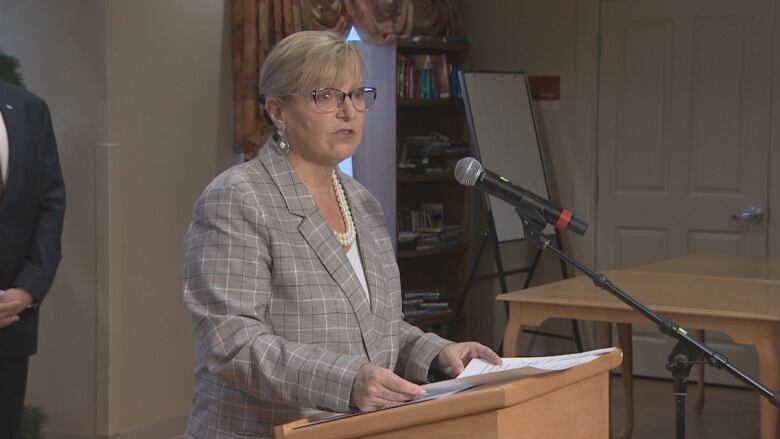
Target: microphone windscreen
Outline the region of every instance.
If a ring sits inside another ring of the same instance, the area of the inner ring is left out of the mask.
[[[467,186],[474,186],[483,170],[483,168],[479,161],[472,157],[466,157],[459,160],[456,164],[454,174],[455,179],[461,184]]]

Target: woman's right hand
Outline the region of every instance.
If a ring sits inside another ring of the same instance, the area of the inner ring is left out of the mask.
[[[362,411],[370,411],[392,406],[423,397],[426,393],[424,388],[400,377],[388,369],[367,363],[360,367],[353,383],[351,394],[351,404],[357,407]]]

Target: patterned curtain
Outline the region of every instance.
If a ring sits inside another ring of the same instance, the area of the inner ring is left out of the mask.
[[[396,38],[414,35],[461,36],[465,35],[462,0],[231,0],[234,94],[234,150],[251,158],[262,144],[267,123],[262,116],[262,108],[258,101],[260,68],[274,44],[290,34],[303,30],[330,30],[345,36],[353,25],[364,42],[371,44],[388,44],[394,42]]]

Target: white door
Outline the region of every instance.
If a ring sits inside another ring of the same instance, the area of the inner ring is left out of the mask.
[[[598,143],[597,266],[599,270],[637,265],[692,253],[713,253],[762,256],[767,254],[767,221],[757,214],[755,222],[734,220],[733,215],[753,206],[766,211],[768,187],[773,0],[603,0],[602,5]],[[635,369],[638,374],[669,377],[663,366],[674,342],[661,337],[655,328],[635,328]],[[757,370],[754,349],[729,344],[723,335],[707,333],[708,342],[753,373]],[[712,374],[718,382],[725,378]]]

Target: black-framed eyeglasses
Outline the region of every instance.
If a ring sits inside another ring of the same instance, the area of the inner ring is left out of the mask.
[[[341,108],[347,96],[349,96],[353,105],[357,111],[363,112],[372,106],[376,99],[377,93],[377,89],[373,87],[359,87],[354,89],[347,93],[337,89],[325,87],[313,90],[311,93],[312,98],[317,108],[324,112],[332,112]]]

